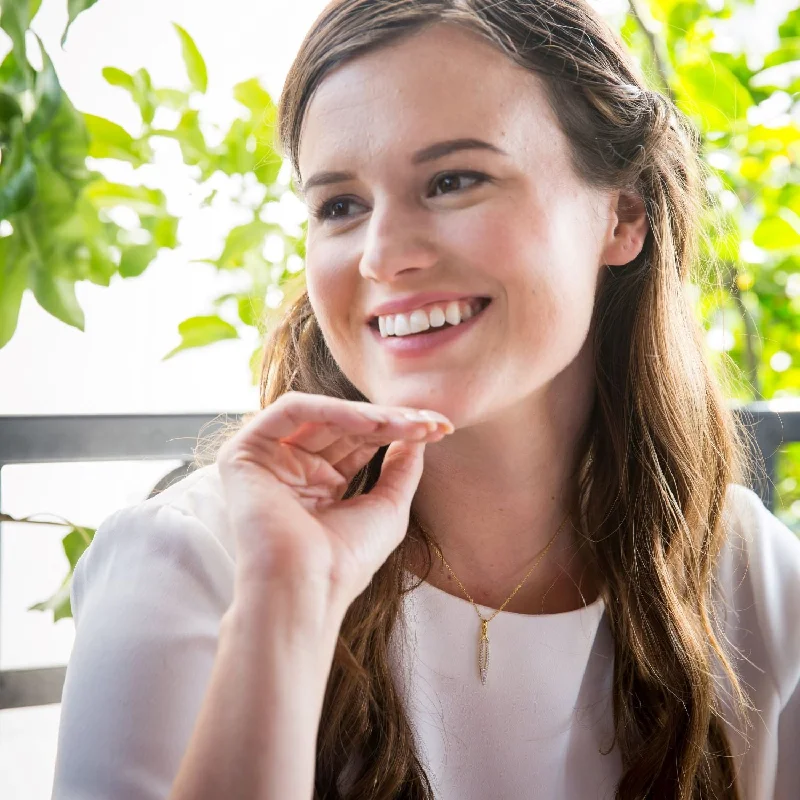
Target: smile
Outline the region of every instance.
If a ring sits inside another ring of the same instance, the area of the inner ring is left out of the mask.
[[[369,323],[370,330],[381,346],[396,354],[409,356],[424,353],[460,338],[476,325],[483,317],[491,302],[491,298],[473,298],[466,300],[433,304],[406,314],[389,315],[375,318]]]

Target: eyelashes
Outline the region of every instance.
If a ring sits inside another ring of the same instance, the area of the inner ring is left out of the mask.
[[[458,193],[482,185],[490,180],[488,176],[482,173],[468,171],[442,172],[432,180],[429,188],[430,196],[442,196],[446,194]],[[319,221],[332,221],[351,218],[351,214],[344,210],[349,210],[352,205],[364,207],[359,201],[354,198],[346,196],[338,196],[329,200],[309,206],[312,216]],[[435,194],[435,188],[439,187],[446,179],[450,180],[454,179],[458,184],[457,188],[446,191],[439,195]],[[465,187],[460,184],[465,180],[474,182]]]

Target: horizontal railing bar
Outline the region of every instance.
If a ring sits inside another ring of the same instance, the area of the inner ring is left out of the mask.
[[[203,436],[212,434],[227,421],[241,419],[240,413],[218,414],[27,416],[0,416],[0,465],[81,461],[143,459],[191,459],[201,428]],[[773,450],[785,444],[800,441],[800,401],[790,406],[786,401],[774,402],[767,401],[734,407],[735,411],[749,427],[753,427],[761,445],[767,445],[765,457]]]
[[[0,671],[0,710],[38,706],[61,703],[61,699],[66,669],[65,665],[55,667]]]
[[[241,414],[215,414],[30,416],[12,416],[0,417],[0,466],[21,464],[144,459],[191,459],[201,428],[203,436],[211,434],[227,421],[238,420]]]

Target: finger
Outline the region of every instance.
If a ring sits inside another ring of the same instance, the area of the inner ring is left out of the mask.
[[[349,484],[362,468],[365,467],[378,451],[380,446],[373,444],[365,444],[363,442],[343,457],[334,462],[331,462],[339,474],[345,478]]]
[[[435,423],[450,433],[453,429],[452,423],[444,416],[430,411],[395,407],[377,406],[370,403],[297,392],[287,392],[257,415],[241,430],[248,433],[256,433],[274,438],[283,438],[291,435],[306,423],[328,424],[356,433],[374,430],[373,422],[404,425],[408,422]]]
[[[413,428],[406,430],[398,429],[394,431],[388,427],[373,434],[363,437],[344,436],[317,454],[327,460],[336,470],[350,481],[367,464],[380,448],[398,440],[435,442],[441,439],[445,435],[441,430],[431,431],[425,428]]]
[[[441,431],[448,432],[444,419],[431,419],[427,416],[417,416],[413,411],[405,410],[375,408],[370,404],[357,404],[363,407],[356,410],[359,420],[355,430],[332,422],[326,423],[309,422],[301,425],[298,429],[280,440],[302,447],[308,452],[322,454],[333,463],[342,459],[365,441],[381,446],[386,445],[395,440],[409,438],[422,438],[423,434],[416,434],[418,430],[433,433]],[[366,415],[369,420],[381,420],[373,424],[367,423],[366,431],[360,418]]]
[[[393,505],[404,510],[409,509],[423,471],[425,442],[395,441],[389,447],[383,462],[380,478],[368,496],[375,499],[385,499]]]
[[[288,392],[255,415],[239,432],[243,438],[251,436],[259,438],[282,439],[298,432],[304,426],[313,424],[349,430],[354,433],[374,430],[385,417],[367,408],[370,404],[353,402],[335,398],[298,392]]]

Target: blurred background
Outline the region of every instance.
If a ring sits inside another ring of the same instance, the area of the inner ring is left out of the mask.
[[[0,0],[0,480],[0,797],[38,800],[50,797],[59,709],[57,701],[74,634],[68,601],[69,573],[101,521],[118,508],[145,499],[163,477],[191,459],[191,438],[205,422],[256,409],[260,342],[283,303],[302,287],[305,213],[289,186],[289,170],[274,150],[275,100],[303,35],[326,3],[321,0],[192,0]],[[760,490],[775,514],[800,534],[800,351],[800,2],[794,0],[599,0],[595,4],[632,48],[650,85],[670,94],[699,126],[709,170],[704,271],[686,288],[706,333],[706,351],[717,368],[732,367],[734,379],[725,381],[731,404],[751,412],[771,480]],[[714,270],[724,277],[721,285],[711,285]]]

